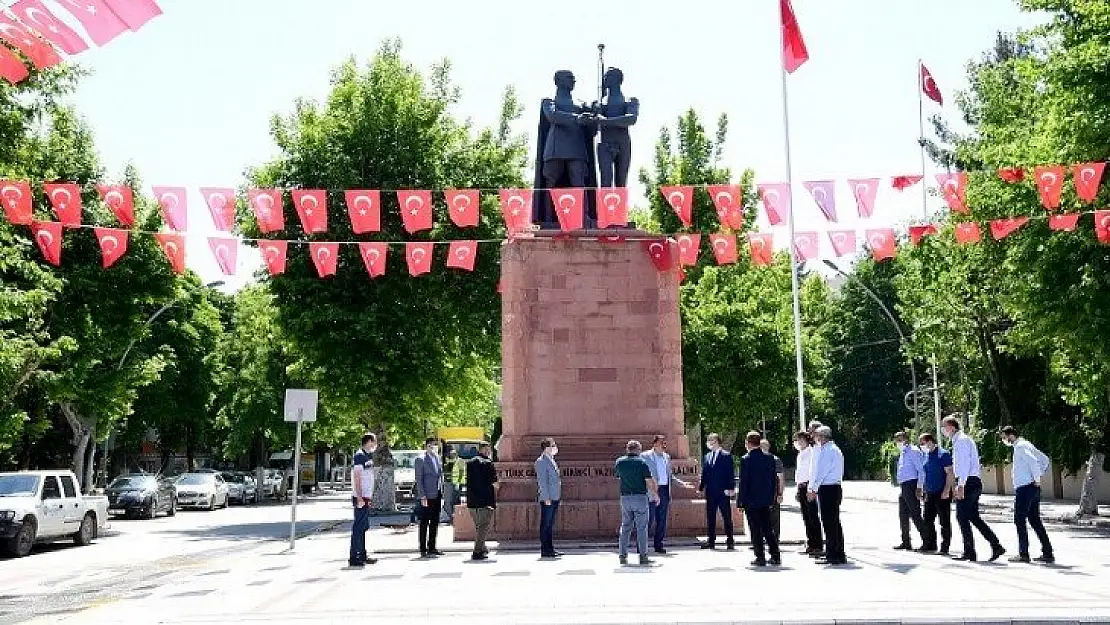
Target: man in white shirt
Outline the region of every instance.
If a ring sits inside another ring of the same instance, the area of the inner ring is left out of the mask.
[[[374,434],[368,433],[362,437],[362,446],[354,455],[352,462],[352,502],[354,510],[354,518],[350,545],[349,566],[354,567],[361,567],[367,564],[374,564],[376,560],[368,557],[365,542],[366,533],[369,528],[370,509],[374,485],[374,477],[372,469],[372,455],[376,449],[376,438]]]
[[[1013,426],[1005,426],[1000,431],[1002,442],[1013,449],[1012,476],[1015,489],[1014,517],[1019,543],[1018,555],[1010,558],[1010,562],[1030,563],[1029,542],[1026,521],[1032,527],[1041,544],[1042,555],[1034,560],[1041,563],[1050,564],[1055,562],[1051,543],[1040,517],[1041,480],[1050,467],[1050,461],[1048,457],[1027,440],[1019,436],[1018,432]]]
[[[844,472],[844,459],[841,451],[832,439],[832,429],[827,426],[821,426],[816,429],[815,439],[818,444],[811,477],[807,489],[807,500],[817,502],[825,537],[825,557],[816,559],[819,564],[838,565],[847,564],[842,526],[840,520],[840,508],[843,496],[841,484]]]
[[[808,486],[812,474],[815,449],[810,433],[799,431],[794,436],[794,446],[798,453],[796,463],[795,480],[797,492],[796,499],[800,507],[806,534],[806,544],[801,553],[815,557],[823,554],[824,547],[817,501],[810,501],[807,496]]]
[[[964,551],[956,560],[973,562],[977,560],[972,527],[976,527],[991,546],[992,554],[989,560],[993,562],[1006,553],[996,535],[981,517],[979,509],[979,499],[982,492],[981,467],[977,446],[973,439],[961,430],[959,419],[954,415],[949,415],[942,422],[942,433],[952,441],[953,468],[956,478],[956,487],[955,494],[957,519],[963,539]]]
[[[672,481],[688,489],[692,489],[693,485],[672,476],[671,459],[666,450],[666,439],[664,435],[655,435],[651,449],[641,454],[640,458],[647,464],[657,485],[658,499],[649,501],[649,535],[653,537],[654,551],[659,554],[667,554],[664,544],[670,500],[670,485]]]

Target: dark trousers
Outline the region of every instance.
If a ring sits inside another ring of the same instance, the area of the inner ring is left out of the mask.
[[[819,486],[817,494],[821,522],[824,532],[826,557],[831,562],[846,561],[843,530],[840,519],[840,510],[842,499],[842,488],[840,484]]]
[[[937,537],[935,521],[939,516],[941,535],[940,551],[945,551],[949,549],[952,534],[951,519],[951,496],[946,499],[941,497],[942,491],[926,493],[923,523],[928,536],[924,538],[927,547],[937,548]]]
[[[436,550],[436,541],[443,499],[441,493],[434,497],[427,498],[427,506],[422,507],[420,513],[420,519],[418,532],[419,546],[421,554]]]
[[[667,523],[670,501],[669,485],[659,485],[658,490],[659,500],[657,504],[653,502],[649,503],[649,531],[653,536],[653,545],[656,550],[662,549],[666,535]]]
[[[553,500],[549,506],[540,501],[540,529],[541,555],[549,556],[554,554],[553,538],[554,530],[559,504],[559,500]]]
[[[956,515],[963,539],[963,552],[965,556],[976,556],[974,536],[972,526],[978,529],[994,550],[1001,547],[997,536],[980,516],[979,501],[982,491],[982,483],[979,477],[972,476],[968,478],[964,488],[964,499],[956,501]]]
[[[1040,542],[1043,556],[1053,556],[1053,550],[1040,516],[1041,488],[1035,484],[1029,484],[1017,488],[1015,493],[1014,510],[1014,519],[1017,531],[1019,550],[1020,555],[1029,555],[1029,541],[1026,523],[1033,528]]]
[[[369,504],[365,504],[361,508],[357,506],[357,501],[352,496],[352,502],[354,513],[354,517],[351,536],[349,562],[352,563],[365,562],[367,558],[367,554],[365,542],[366,536],[370,523],[370,508]]]
[[[918,480],[914,479],[900,484],[899,511],[899,517],[902,545],[911,545],[910,530],[910,524],[911,520],[923,542],[928,542],[924,528],[920,502],[917,495]]]
[[[797,484],[797,493],[796,498],[800,507],[806,534],[806,547],[812,551],[822,551],[824,546],[823,542],[822,531],[817,502],[808,500],[807,495],[808,483]]]
[[[749,507],[744,509],[751,535],[752,542],[757,561],[765,562],[765,546],[770,555],[771,559],[776,561],[780,560],[779,545],[778,538],[773,530],[771,511],[771,507]]]
[[[729,498],[724,492],[713,494],[706,492],[706,511],[708,544],[713,545],[716,539],[716,518],[719,511],[723,519],[723,524],[728,546],[732,546],[734,542],[734,531],[731,510],[731,503]]]

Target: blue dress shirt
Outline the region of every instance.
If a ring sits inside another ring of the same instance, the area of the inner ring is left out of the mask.
[[[1019,437],[1013,446],[1013,454],[1012,475],[1015,488],[1024,486],[1038,482],[1043,475],[1048,471],[1050,463],[1048,457],[1028,441]]]
[[[901,484],[913,480],[917,480],[919,487],[923,486],[925,478],[924,470],[925,458],[923,452],[915,446],[908,444],[901,445],[901,452],[898,459],[896,475],[898,483]]]

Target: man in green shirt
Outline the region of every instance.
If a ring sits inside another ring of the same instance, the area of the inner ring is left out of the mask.
[[[614,472],[620,483],[620,495],[622,515],[619,544],[620,564],[628,564],[628,543],[632,532],[635,527],[640,565],[647,565],[651,563],[647,555],[647,531],[649,507],[649,501],[658,501],[657,485],[648,466],[640,456],[642,449],[641,442],[631,439],[626,446],[626,454],[617,460],[614,467]]]

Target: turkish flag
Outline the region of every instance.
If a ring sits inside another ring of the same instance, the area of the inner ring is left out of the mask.
[[[1070,214],[1058,214],[1050,215],[1048,219],[1048,223],[1050,230],[1057,231],[1066,231],[1070,232],[1075,230],[1079,219],[1081,215],[1080,213],[1072,213]]]
[[[692,266],[697,264],[700,248],[700,234],[682,234],[677,237],[677,242],[679,249],[680,262],[682,266]]]
[[[433,244],[429,242],[406,242],[405,246],[406,252],[406,261],[410,275],[414,277],[422,275],[430,271],[432,260]]]
[[[1033,170],[1042,204],[1047,210],[1055,210],[1060,205],[1065,175],[1065,168],[1061,166],[1046,167],[1038,166]]]
[[[449,246],[448,255],[446,266],[450,268],[456,268],[473,272],[478,248],[477,241],[471,240],[467,241],[452,241]]]
[[[741,230],[744,222],[743,217],[742,192],[740,185],[708,185],[707,190],[714,204],[722,228],[733,230]]]
[[[352,227],[352,231],[356,234],[362,234],[370,232],[379,232],[381,227],[380,223],[381,213],[381,195],[379,190],[349,190],[345,191],[345,198]]]
[[[848,180],[848,184],[852,188],[853,194],[856,200],[858,214],[861,218],[868,219],[872,217],[879,186],[880,179],[876,178],[871,178],[867,179],[852,179]]]
[[[1095,212],[1095,227],[1097,237],[1100,243],[1106,244],[1110,244],[1110,210],[1099,210]]]
[[[1090,203],[1094,202],[1096,198],[1106,166],[1106,162],[1091,162],[1073,166],[1073,176],[1077,194],[1081,200]]]
[[[200,191],[206,202],[213,222],[217,230],[224,232],[231,232],[235,222],[235,213],[236,207],[235,190],[231,188],[207,188],[201,187]]]
[[[833,222],[837,222],[837,216],[835,198],[835,181],[829,180],[823,181],[811,181],[803,182],[803,186],[810,192],[813,197],[815,202],[828,221]]]
[[[263,233],[268,233],[281,231],[285,229],[283,195],[281,189],[248,189],[248,203],[255,217],[259,230]]]
[[[427,190],[405,190],[396,192],[405,231],[411,234],[419,231],[432,229],[433,225],[433,212],[431,192]]]
[[[20,58],[6,47],[0,44],[0,76],[13,85],[17,84],[25,79],[29,76],[29,71]]]
[[[154,236],[169,262],[174,272],[182,275],[185,271],[185,239],[181,234],[173,233],[155,233]]]
[[[1014,217],[1012,218],[994,220],[990,222],[990,228],[993,238],[997,240],[1001,240],[1007,237],[1025,225],[1029,219],[1028,217]]]
[[[1012,184],[1020,182],[1024,179],[1024,170],[1019,167],[1011,167],[1007,168],[999,168],[998,173],[999,177],[1004,181]]]
[[[648,255],[656,269],[661,272],[665,272],[674,268],[676,264],[675,251],[673,247],[675,243],[673,239],[664,239],[646,240],[642,241],[643,246],[645,251]]]
[[[121,224],[129,227],[134,224],[134,204],[133,191],[129,185],[108,185],[98,184],[97,188],[102,200],[106,203]]]
[[[233,276],[236,272],[237,263],[238,239],[222,237],[208,237],[208,244],[223,274],[227,276]]]
[[[271,277],[285,273],[287,261],[288,241],[284,240],[259,240],[258,245],[260,254]]]
[[[67,54],[72,55],[78,54],[88,49],[88,45],[77,33],[64,22],[60,20],[46,7],[38,0],[20,0],[11,7],[13,12],[21,19],[23,23],[32,28]]]
[[[896,254],[896,241],[894,229],[889,228],[866,230],[865,235],[874,260],[879,261],[895,258]]]
[[[809,59],[809,54],[790,0],[780,0],[781,33],[782,41],[782,60],[785,71],[791,74]]]
[[[295,189],[291,192],[295,208],[298,213],[304,232],[308,234],[327,232],[328,227],[327,202],[326,191],[317,189],[313,190]]]
[[[549,190],[561,229],[564,232],[583,229],[583,205],[584,193],[583,189],[568,188]]]
[[[789,220],[790,212],[790,186],[785,183],[769,183],[756,185],[763,201],[766,214],[771,225],[779,225]]]
[[[57,65],[63,61],[51,44],[38,38],[37,35],[26,29],[23,25],[6,15],[0,12],[0,40],[6,41],[26,56],[37,69],[46,69]]]
[[[104,228],[97,227],[93,229],[102,254],[102,268],[109,268],[123,256],[127,252],[129,237],[129,231],[124,229]]]
[[[52,265],[59,266],[61,258],[62,236],[62,224],[59,222],[45,222],[34,220],[31,226],[31,230],[35,240],[46,260]]]
[[[930,71],[921,63],[921,86],[924,94],[932,100],[943,106],[943,97]]]
[[[119,35],[128,30],[127,24],[109,8],[104,0],[56,0],[59,4],[74,16],[80,22],[87,32],[91,40],[98,46],[103,46]]]
[[[628,188],[607,187],[598,189],[596,193],[598,199],[597,206],[597,227],[603,229],[613,226],[628,226]]]
[[[969,244],[981,241],[981,231],[978,222],[963,222],[955,225],[955,238],[958,244]]]
[[[531,208],[533,200],[533,191],[529,189],[500,189],[499,194],[500,203],[503,216],[510,237],[528,228],[531,223]]]
[[[176,231],[188,231],[187,191],[184,187],[154,186],[153,192],[158,203],[165,223],[172,229]]]
[[[856,232],[853,230],[846,230],[842,231],[829,231],[828,235],[836,256],[841,257],[856,254],[858,247],[857,248]]]
[[[966,205],[966,190],[968,181],[966,172],[958,172],[954,174],[937,174],[936,178],[941,188],[943,196],[951,211],[964,214],[969,214],[970,212]]]
[[[162,15],[162,10],[154,0],[104,0],[108,6],[127,26],[132,31],[136,31],[153,18]]]
[[[457,226],[461,228],[478,226],[480,219],[480,194],[478,190],[470,189],[463,190],[455,189],[444,190],[445,199],[452,222]]]
[[[709,234],[711,248],[713,252],[718,265],[724,265],[737,263],[738,258],[738,253],[736,247],[736,238],[735,234]]]
[[[10,223],[20,225],[29,225],[33,222],[32,214],[33,210],[31,189],[28,182],[7,180],[0,180],[0,200],[3,204],[4,213]]]
[[[769,233],[748,233],[749,248],[753,264],[759,266],[770,266],[773,262],[773,234]]]
[[[912,243],[915,247],[919,245],[925,236],[935,236],[938,232],[936,226],[932,224],[909,226],[909,235]]]
[[[919,175],[900,175],[892,178],[892,187],[900,191],[902,191],[915,185],[921,181],[923,177]]]
[[[82,211],[81,188],[76,184],[67,183],[59,184],[52,184],[44,184],[44,189],[60,222],[67,227],[79,227],[82,223]]]
[[[375,278],[379,277],[385,274],[387,266],[388,252],[388,244],[381,242],[359,242],[360,254],[370,277]]]
[[[336,274],[337,268],[339,243],[331,242],[310,242],[309,249],[314,264],[320,278],[332,276]]]
[[[666,201],[680,220],[684,227],[689,228],[692,224],[693,186],[663,186],[659,188]]]
[[[819,254],[818,247],[818,232],[796,232],[793,241],[796,259],[803,262],[817,259]]]

